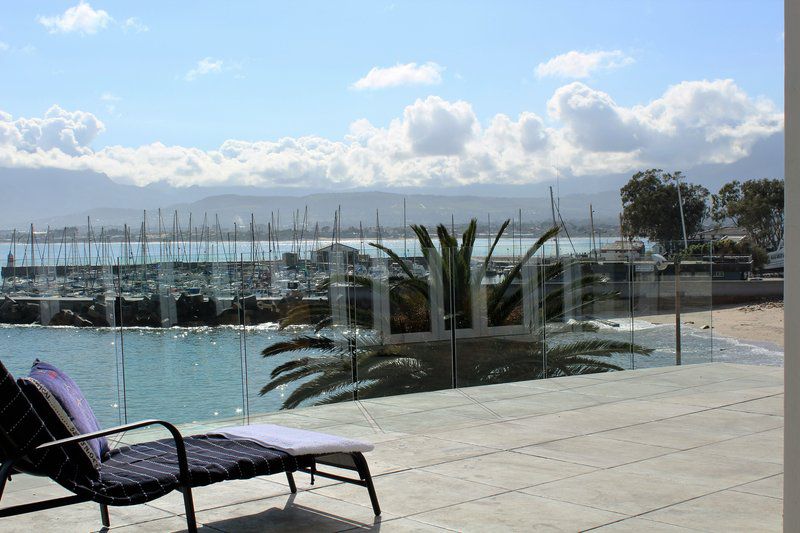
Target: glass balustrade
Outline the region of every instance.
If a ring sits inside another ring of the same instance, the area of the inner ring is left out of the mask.
[[[381,398],[417,392],[444,390],[601,371],[708,362],[715,358],[712,314],[713,282],[736,275],[707,243],[684,250],[681,242],[667,258],[650,250],[635,254],[564,253],[549,242],[540,248],[503,243],[489,255],[490,246],[461,245],[392,250],[390,246],[305,245],[264,241],[238,242],[220,238],[215,242],[199,239],[193,243],[142,243],[124,252],[114,264],[85,263],[69,268],[46,264],[4,281],[8,296],[2,305],[18,314],[21,324],[0,327],[0,349],[5,364],[17,375],[24,375],[36,356],[63,368],[81,384],[104,425],[146,418],[162,418],[203,428],[250,421],[264,413],[316,404],[360,400],[390,409]],[[39,294],[20,297],[22,287],[36,288]]]

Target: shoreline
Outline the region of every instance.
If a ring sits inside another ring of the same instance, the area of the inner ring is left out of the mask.
[[[703,329],[707,326],[713,329],[715,335],[732,338],[742,342],[761,346],[765,343],[784,349],[784,313],[782,301],[743,305],[725,306],[711,310],[699,311],[693,311],[681,313],[681,323],[696,328]],[[656,324],[674,324],[674,314],[663,315],[637,316],[636,318]]]

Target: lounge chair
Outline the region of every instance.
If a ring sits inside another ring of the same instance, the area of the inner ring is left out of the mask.
[[[269,448],[247,439],[227,438],[217,434],[198,435],[184,437],[174,425],[160,420],[146,420],[88,433],[59,438],[53,434],[63,430],[46,424],[52,414],[31,400],[0,361],[0,502],[7,481],[13,474],[22,473],[50,477],[74,495],[0,508],[0,518],[90,501],[99,503],[103,526],[110,527],[108,506],[122,506],[139,504],[154,500],[175,490],[182,491],[188,530],[193,533],[197,529],[191,488],[234,479],[247,479],[257,476],[285,473],[292,494],[297,491],[292,472],[299,471],[315,475],[366,487],[376,516],[380,514],[380,508],[367,463],[360,451],[296,456],[281,450]],[[111,449],[96,464],[87,459],[87,444],[98,438],[148,426],[162,426],[171,434],[170,438]],[[357,472],[358,478],[318,470],[319,465],[334,467]]]

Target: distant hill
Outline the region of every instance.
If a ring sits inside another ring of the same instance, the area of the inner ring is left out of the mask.
[[[596,224],[615,224],[620,210],[619,188],[630,178],[630,174],[579,177],[563,175],[557,184],[550,182],[525,185],[484,184],[441,189],[419,188],[333,191],[289,188],[227,187],[198,187],[178,188],[162,183],[141,187],[117,183],[99,172],[52,169],[22,169],[0,168],[0,229],[21,228],[32,222],[38,227],[84,226],[88,215],[96,226],[121,226],[126,223],[139,227],[143,210],[148,210],[148,224],[152,229],[158,225],[156,213],[159,207],[169,228],[176,209],[184,227],[191,212],[199,224],[205,212],[212,224],[217,214],[223,227],[231,228],[235,222],[248,226],[251,212],[259,224],[267,224],[271,212],[281,212],[282,228],[290,227],[292,211],[308,209],[310,221],[331,226],[335,210],[341,205],[344,226],[374,225],[377,209],[383,226],[401,226],[403,220],[402,199],[406,198],[408,222],[429,225],[454,219],[459,223],[476,216],[482,223],[489,214],[494,222],[515,215],[522,208],[525,221],[543,222],[551,219],[548,185],[560,191],[561,214],[566,221],[581,224],[587,223],[589,202],[594,205]],[[782,132],[757,143],[750,156],[731,164],[709,164],[683,170],[691,182],[702,184],[715,193],[727,180],[767,177],[783,177],[784,137]]]
[[[341,206],[342,226],[374,226],[379,212],[381,225],[389,228],[403,225],[403,202],[405,198],[407,222],[431,225],[452,220],[459,224],[475,216],[483,224],[489,215],[494,224],[505,218],[517,218],[518,209],[522,209],[524,221],[550,221],[551,215],[549,198],[540,197],[501,198],[497,197],[425,195],[408,195],[380,192],[348,192],[343,193],[321,193],[303,196],[227,195],[210,196],[195,201],[161,205],[162,221],[166,227],[171,227],[175,210],[179,213],[179,221],[185,228],[190,212],[194,218],[193,225],[199,225],[206,214],[210,225],[215,224],[215,216],[219,217],[221,227],[230,228],[236,223],[241,227],[248,227],[252,213],[257,224],[265,224],[280,213],[282,228],[290,227],[293,213],[299,210],[301,218],[308,207],[308,218],[311,223],[319,222],[321,226],[333,226],[334,212]],[[32,221],[38,227],[84,226],[88,215],[94,226],[118,227],[126,223],[137,228],[141,222],[144,208],[113,207],[90,209],[76,213],[37,217],[30,220],[16,223],[14,227],[23,227]],[[560,211],[565,220],[583,224],[588,220],[589,202],[595,203],[595,220],[598,224],[615,222],[620,209],[618,192],[611,191],[592,195],[567,195],[560,199]],[[149,228],[157,228],[157,204],[146,205]]]
[[[332,225],[335,211],[341,206],[342,226],[358,226],[359,222],[373,227],[379,212],[381,225],[394,227],[403,225],[403,202],[405,198],[407,222],[429,225],[449,221],[453,218],[456,223],[464,222],[475,216],[482,223],[487,220],[487,214],[496,223],[505,218],[516,218],[519,209],[523,210],[523,218],[527,221],[543,221],[551,219],[550,198],[537,197],[450,196],[425,194],[403,194],[380,192],[346,192],[342,193],[321,193],[298,197],[286,196],[242,196],[230,195],[209,197],[195,202],[168,206],[170,211],[177,209],[180,213],[217,213],[222,220],[249,224],[250,213],[254,213],[257,223],[267,223],[271,213],[281,211],[283,227],[290,223],[292,212],[299,210],[302,217],[307,206],[309,219]],[[565,219],[587,221],[590,201],[596,203],[595,216],[598,222],[616,221],[620,208],[619,193],[614,190],[594,195],[569,195],[561,198],[560,205],[561,214]]]

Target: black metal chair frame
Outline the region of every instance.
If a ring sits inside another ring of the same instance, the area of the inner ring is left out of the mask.
[[[177,428],[169,422],[153,419],[123,425],[95,432],[47,442],[36,447],[33,451],[44,451],[48,449],[150,426],[159,425],[168,430],[175,444],[179,470],[179,490],[183,496],[188,532],[195,533],[197,528],[188,461],[183,437]],[[375,516],[381,515],[381,511],[372,479],[366,460],[360,452],[321,455],[316,457],[312,468],[302,468],[297,470],[311,475],[311,481],[313,485],[314,475],[361,486],[367,488]],[[11,506],[0,510],[1,518],[91,501],[90,496],[75,495]],[[0,501],[7,481],[11,479],[14,466],[22,457],[4,458],[0,467]],[[317,464],[358,472],[357,479],[315,469]],[[101,519],[104,527],[111,527],[107,504],[100,504]],[[291,471],[285,471],[291,493],[297,493],[297,488]]]

